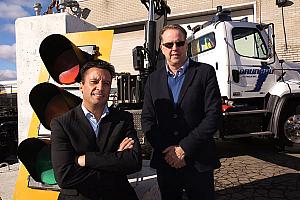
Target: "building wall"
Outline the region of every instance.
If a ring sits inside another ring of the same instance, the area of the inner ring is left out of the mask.
[[[172,14],[176,14],[192,12],[197,12],[202,10],[204,11],[205,10],[216,9],[216,7],[220,5],[226,7],[233,5],[237,5],[242,4],[256,2],[252,0],[200,0],[202,1],[196,0],[191,0],[187,1],[183,0],[168,0],[167,2],[172,11]]]
[[[142,20],[147,18],[147,11],[143,4],[138,0],[126,0],[122,1],[118,0],[86,0],[82,1],[79,1],[81,8],[88,8],[91,10],[90,14],[87,19],[87,21],[99,27],[108,25],[124,23],[132,21]]]
[[[295,61],[300,62],[300,25],[299,27],[300,21],[300,0],[293,0],[293,5],[283,8],[284,23],[285,27],[286,37],[286,44],[285,41],[282,16],[282,8],[280,8],[276,5],[276,1],[269,2],[268,0],[257,0],[257,21],[259,21],[260,12],[261,14],[261,21],[265,23],[274,23],[275,27],[276,50],[280,59],[291,61]],[[261,6],[261,13],[260,11]]]
[[[291,61],[300,61],[300,25],[300,1],[298,0],[294,0],[293,5],[284,8],[285,27],[287,46],[285,41],[281,10],[276,4],[276,0],[200,0],[202,1],[196,0],[168,0],[167,3],[171,9],[170,19],[178,18],[186,16],[192,13],[197,13],[194,15],[204,15],[211,14],[216,8],[219,5],[232,8],[235,6],[253,3],[255,12],[254,15],[256,21],[259,22],[268,23],[273,22],[275,26],[276,44],[276,48],[279,58]],[[108,27],[113,25],[128,24],[143,24],[147,18],[147,11],[144,5],[138,0],[127,0],[123,1],[107,0],[79,0],[81,7],[91,9],[91,13],[87,19],[87,21],[99,27]],[[142,37],[138,37],[139,42]]]
[[[145,6],[138,0],[126,0],[122,1],[110,0],[77,0],[80,4],[81,8],[88,8],[91,10],[90,14],[87,19],[87,21],[99,27],[117,24],[146,20],[147,18],[147,10]],[[254,0],[197,0],[191,0],[187,1],[183,0],[168,0],[167,3],[171,9],[171,16],[186,13],[196,12],[215,9],[219,5],[226,7],[230,6],[255,2]]]

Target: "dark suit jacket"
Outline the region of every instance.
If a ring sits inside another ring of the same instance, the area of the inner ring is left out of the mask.
[[[133,115],[124,111],[120,111],[110,108],[110,113],[101,120],[99,137],[96,139],[95,134],[84,114],[80,105],[65,114],[51,121],[51,149],[52,163],[58,185],[62,188],[59,198],[62,199],[106,199],[110,200],[125,199],[136,199],[136,194],[128,181],[126,175],[139,171],[142,165],[140,146],[133,123]],[[117,152],[120,143],[126,136],[135,139],[134,148],[130,150],[125,150],[121,152]],[[75,163],[75,157],[84,154],[86,155],[86,167],[81,167]]]
[[[193,165],[200,171],[207,171],[219,167],[220,163],[216,155],[216,150],[213,135],[218,130],[221,114],[221,98],[214,68],[212,66],[190,60],[189,65],[186,72],[184,81],[180,92],[177,106],[173,105],[172,95],[168,86],[168,80],[165,66],[162,66],[156,71],[149,76],[145,88],[145,92],[142,116],[142,128],[148,140],[154,149],[151,161],[151,167],[156,168],[169,167],[163,157],[162,151],[169,146],[178,144],[182,147],[186,154],[185,159],[188,165]]]

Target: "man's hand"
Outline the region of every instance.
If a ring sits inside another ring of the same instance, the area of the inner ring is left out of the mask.
[[[134,140],[131,138],[126,137],[120,144],[118,150],[118,151],[122,151],[127,149],[131,149],[133,148]]]
[[[186,166],[186,163],[184,159],[185,153],[183,149],[179,146],[171,146],[167,148],[162,152],[165,154],[165,159],[166,161],[170,166],[175,168],[178,169],[183,167]]]
[[[84,167],[85,165],[85,155],[80,155],[82,156],[77,157],[77,162],[79,166]]]

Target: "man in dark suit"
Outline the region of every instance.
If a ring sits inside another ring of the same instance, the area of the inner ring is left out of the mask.
[[[213,137],[218,128],[221,114],[221,98],[214,68],[206,64],[193,61],[187,57],[186,31],[180,25],[167,25],[162,29],[160,37],[161,41],[160,47],[166,59],[166,63],[162,66],[158,66],[156,71],[149,76],[145,87],[145,92],[142,116],[142,127],[146,137],[152,146],[154,151],[152,156],[150,166],[157,169],[157,179],[161,194],[163,200],[173,200],[182,199],[182,191],[185,190],[189,199],[206,200],[214,199],[214,181],[213,170],[221,166],[216,154],[215,143]]]
[[[51,148],[52,163],[58,185],[62,188],[58,199],[107,200],[117,200],[121,199],[132,200],[138,199],[134,190],[128,182],[126,175],[139,171],[142,165],[140,146],[134,126],[132,114],[107,107],[107,101],[109,97],[112,79],[115,74],[114,67],[110,64],[101,60],[87,62],[82,68],[80,72],[81,76],[80,90],[83,95],[83,103],[61,116],[51,121],[51,139],[52,141]]]

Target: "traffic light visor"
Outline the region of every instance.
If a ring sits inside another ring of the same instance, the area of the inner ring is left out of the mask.
[[[51,185],[56,184],[54,173],[52,166],[51,159],[51,148],[50,141],[47,141],[36,138],[28,138],[20,143],[17,153],[19,158],[33,179],[38,182]]]
[[[83,100],[81,98],[53,84],[44,82],[46,83],[41,83],[35,86],[31,91],[29,95],[29,101],[32,107],[43,126],[50,131],[50,123],[52,119],[61,115],[80,104]]]
[[[71,84],[80,81],[79,73],[80,69],[90,58],[89,54],[81,50],[74,44],[68,39],[64,36],[59,34],[52,34],[45,38],[42,42],[39,50],[41,58],[45,65],[50,75],[57,83],[64,84]]]

